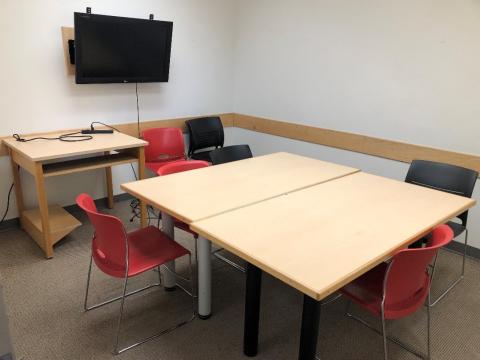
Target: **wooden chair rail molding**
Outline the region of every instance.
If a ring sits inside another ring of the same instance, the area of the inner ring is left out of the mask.
[[[234,114],[230,113],[223,114],[204,115],[162,120],[142,121],[140,123],[140,127],[141,131],[152,128],[167,127],[176,127],[181,128],[183,132],[186,132],[185,121],[191,119],[206,116],[220,116],[224,127],[233,127],[233,122]],[[118,124],[109,124],[124,133],[133,136],[137,136],[137,121],[132,123]],[[68,129],[64,130],[57,130],[49,132],[38,133],[20,134],[27,137],[36,136],[48,136],[49,134],[63,132],[67,133],[82,130],[80,129]],[[3,139],[10,138],[11,136],[6,136],[0,137],[0,156],[8,156],[8,151],[6,147],[3,143]],[[96,125],[95,128],[105,128],[100,125]],[[85,124],[84,129],[88,128],[90,124]]]
[[[240,114],[227,113],[219,114],[225,127],[236,127],[258,132],[341,149],[408,163],[415,159],[423,159],[453,164],[480,171],[480,156],[478,155],[457,152],[374,137],[304,125]],[[141,130],[158,127],[178,127],[185,131],[185,121],[199,116],[140,122]],[[122,124],[111,125],[125,133],[133,136],[137,136],[137,122]],[[0,148],[0,156],[9,155],[2,141]],[[46,135],[60,132],[56,130],[48,133],[25,134],[25,136]],[[68,129],[64,132],[76,131],[80,129]],[[0,140],[11,136],[3,136]]]
[[[461,166],[475,170],[480,172],[480,155],[469,154],[451,151],[435,148],[357,134],[292,123],[239,114],[235,114],[233,126],[245,129],[278,136],[351,151],[398,161],[408,163],[415,159],[421,159],[442,162]]]

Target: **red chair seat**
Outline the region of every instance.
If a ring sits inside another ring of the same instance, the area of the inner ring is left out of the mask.
[[[177,219],[174,219],[174,226],[193,235],[195,238],[198,237],[198,234],[192,230],[190,229],[189,225]]]
[[[150,226],[145,228],[134,231],[127,234],[128,242],[128,277],[134,276],[154,268],[175,259],[191,253],[189,251],[163,233],[157,227]],[[96,265],[103,271],[112,276],[122,278],[126,277],[124,267],[114,266],[107,259],[96,247],[94,240],[93,249],[97,254],[94,258]]]
[[[381,305],[383,298],[383,288],[384,280],[389,264],[382,263],[360,277],[350,283],[340,290],[340,292],[358,304],[374,314],[380,316],[381,314]],[[429,284],[429,277],[425,272],[424,277],[424,285],[411,297],[401,302],[395,303],[386,303],[385,310],[385,319],[398,319],[409,315],[415,312],[425,301],[428,294]]]
[[[173,163],[181,162],[185,162],[188,161],[182,158],[176,158],[178,159],[174,159],[166,161],[146,162],[145,163],[146,168],[147,168],[156,174],[157,174],[158,170],[164,166]]]

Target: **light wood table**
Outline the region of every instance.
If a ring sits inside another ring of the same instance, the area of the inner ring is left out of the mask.
[[[475,205],[474,200],[365,173],[357,173],[299,191],[193,223],[190,227],[202,236],[221,246],[249,262],[247,270],[247,283],[244,352],[252,357],[257,353],[261,271],[265,271],[304,293],[304,304],[299,359],[315,359],[320,309],[319,301],[393,255],[397,250],[407,246],[427,233],[436,225],[443,223]]]
[[[354,173],[360,170],[288,153],[276,153],[268,155],[166,176],[153,178],[121,185],[122,189],[152,206],[162,211],[162,230],[173,238],[173,225],[172,216],[189,224],[196,221],[263,201]],[[199,317],[208,318],[211,313],[211,268],[210,262],[211,242],[200,236],[198,245]],[[167,270],[164,277],[166,287],[175,286],[175,280]],[[174,263],[169,263],[168,267],[174,271]]]
[[[16,202],[22,228],[34,239],[44,252],[47,258],[53,257],[53,245],[81,224],[80,222],[58,205],[49,205],[45,188],[45,178],[55,176],[97,169],[105,168],[106,173],[108,200],[108,206],[113,208],[112,166],[139,161],[139,177],[144,179],[145,171],[144,146],[149,144],[143,140],[120,133],[116,131],[112,134],[94,134],[92,140],[77,142],[67,142],[56,140],[36,140],[29,142],[19,142],[13,138],[4,140],[4,144],[8,147],[10,154],[15,188]],[[19,171],[20,167],[34,176],[39,205],[38,209],[25,209]],[[142,201],[141,208],[141,221],[143,227],[146,223],[146,206]],[[48,134],[48,137],[55,137],[62,134]]]

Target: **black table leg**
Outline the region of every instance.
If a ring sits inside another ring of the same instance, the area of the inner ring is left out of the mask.
[[[244,354],[251,357],[256,356],[258,351],[259,316],[260,312],[261,283],[262,275],[262,270],[249,263],[247,264],[246,283],[245,312],[244,333]]]
[[[318,301],[304,294],[303,312],[302,317],[301,334],[300,339],[299,360],[314,360],[316,357],[316,348],[318,336],[321,305]]]

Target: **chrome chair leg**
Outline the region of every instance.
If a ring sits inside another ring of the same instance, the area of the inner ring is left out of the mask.
[[[172,331],[180,327],[189,323],[195,319],[196,313],[196,307],[195,296],[191,296],[192,298],[192,311],[191,315],[188,319],[183,321],[147,338],[125,347],[121,349],[118,349],[120,331],[121,329],[121,322],[123,317],[124,299],[129,296],[126,292],[127,279],[125,279],[124,294],[122,300],[119,319],[117,329],[117,333],[115,341],[114,354],[118,355],[126,351],[143,344],[151,340],[155,339]],[[189,254],[189,278],[188,280],[191,284],[191,292],[188,292],[185,288],[181,287],[186,293],[190,295],[194,293],[194,288],[195,280],[193,276],[193,271],[191,254]]]
[[[429,356],[426,356],[410,346],[404,343],[396,338],[388,336],[385,331],[385,338],[390,341],[398,345],[407,351],[411,353],[421,359],[427,360]],[[383,332],[377,329],[369,323],[366,321],[350,313],[347,313],[347,316],[357,321],[375,332],[380,335],[383,336]],[[384,325],[382,321],[382,330]],[[385,352],[385,345],[384,347],[384,354]]]
[[[90,310],[88,307],[87,303],[88,301],[89,288],[91,275],[93,258],[91,255],[90,260],[89,268],[88,272],[86,290],[84,302],[84,311],[86,311]]]
[[[345,311],[345,315],[346,315],[350,317],[351,316],[350,311],[351,304],[352,302],[351,300],[347,298],[347,301]]]
[[[428,304],[429,307],[433,307],[445,297],[457,284],[463,280],[465,272],[465,266],[467,253],[468,241],[468,229],[465,229],[464,252],[463,250],[462,268],[461,275],[448,286],[445,291],[436,298],[433,302],[429,299]],[[433,284],[433,282],[435,271],[437,265],[437,261],[438,253],[433,264],[433,270],[431,276],[431,280]]]
[[[219,252],[224,250],[225,249],[221,248],[213,251],[212,253],[215,257],[233,267],[241,272],[246,273],[246,269],[229,259],[220,254],[219,253]]]
[[[388,360],[388,347],[386,329],[386,322],[384,314],[384,309],[382,305],[381,313],[382,331],[383,342],[384,354],[384,360]]]
[[[92,270],[93,266],[92,265],[92,257],[90,263],[89,270],[87,278],[87,283],[84,304],[84,311],[87,312],[122,299],[122,296],[118,296],[96,304],[88,307],[88,302],[89,288],[91,280]],[[125,298],[130,296],[149,289],[155,287],[161,286],[162,284],[160,275],[159,277],[159,283],[151,284],[139,289],[130,292],[125,294]]]
[[[121,329],[121,324],[123,317],[124,302],[125,302],[128,279],[128,277],[126,274],[124,281],[123,295],[121,300],[120,311],[118,320],[116,333],[114,345],[114,351],[113,351],[115,355],[119,354],[127,349],[118,349],[120,331]]]
[[[334,293],[328,297],[323,301],[321,302],[321,306],[325,306],[330,304],[336,301],[341,298],[342,298],[343,295],[340,293]]]
[[[158,274],[159,284],[162,284],[162,276],[160,268],[160,266],[157,267]]]
[[[431,321],[430,306],[427,306],[427,359],[430,360],[431,356],[430,344],[431,338],[431,333],[430,335],[431,329]],[[430,292],[429,290],[427,302],[430,303]]]

